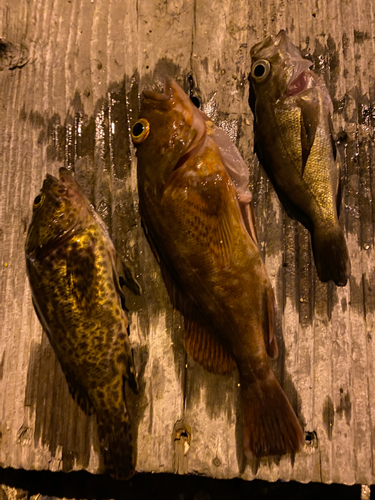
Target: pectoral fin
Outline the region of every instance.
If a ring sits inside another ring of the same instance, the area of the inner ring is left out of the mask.
[[[300,119],[301,125],[301,136],[302,158],[302,167],[301,176],[303,176],[306,164],[308,160],[309,155],[314,142],[319,118],[318,120],[319,113],[318,115],[317,108],[318,104],[314,101],[312,102],[302,99],[301,99],[299,103],[301,110],[301,115]]]
[[[336,203],[337,217],[339,218],[341,210],[342,200],[342,176],[341,167],[339,163],[337,164],[338,172],[338,180],[336,198]]]
[[[136,295],[141,295],[141,287],[135,277],[132,269],[129,263],[121,259],[121,258],[116,252],[116,270],[119,280],[120,286],[124,285]]]
[[[337,179],[336,200],[336,204],[337,216],[340,216],[342,197],[342,170],[341,165],[340,158],[337,154],[337,149],[332,119],[331,113],[328,113],[328,120],[330,133],[330,137],[332,149],[333,158],[336,162],[337,168]]]
[[[215,196],[207,196],[205,192],[197,192],[192,189],[188,190],[186,204],[187,209],[186,218],[190,226],[195,242],[205,249],[210,256],[214,261],[218,269],[227,268],[230,264],[233,249],[234,239],[233,211],[233,200],[236,196],[236,191],[230,179],[222,181],[222,193]],[[165,190],[165,198],[178,200],[187,184],[185,179],[172,178]]]
[[[336,142],[334,136],[334,132],[332,118],[331,113],[328,113],[328,120],[330,132],[330,136],[332,148],[333,156],[335,161],[336,161],[337,155],[337,151]]]
[[[240,203],[241,212],[242,214],[246,229],[255,244],[258,245],[258,234],[256,221],[253,208],[250,203],[244,204]]]
[[[210,246],[213,255],[218,265],[223,268],[229,266],[231,257],[233,250],[233,231],[230,216],[227,210],[222,210],[217,218],[211,216],[207,222],[212,226],[207,230],[212,234],[212,238],[210,242]]]
[[[278,354],[278,349],[276,340],[275,335],[275,300],[274,294],[271,286],[268,286],[265,295],[266,311],[265,315],[264,334],[265,343],[267,354],[272,358],[276,358]]]

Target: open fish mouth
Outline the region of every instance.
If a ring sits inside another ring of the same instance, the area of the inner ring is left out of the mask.
[[[285,30],[281,30],[274,39],[274,45],[278,48],[281,53],[286,53],[287,57],[285,61],[286,67],[288,72],[292,72],[290,78],[287,84],[286,96],[291,96],[296,95],[314,86],[316,81],[315,75],[309,70],[313,63],[307,59],[303,59],[299,50],[291,41],[287,35]]]
[[[258,59],[260,58],[269,60],[278,52],[281,59],[284,63],[281,70],[287,73],[286,82],[287,80],[285,95],[290,96],[296,95],[316,85],[317,77],[309,70],[313,63],[307,59],[303,59],[299,50],[290,40],[285,30],[281,30],[276,36],[269,36],[262,42],[254,46],[251,50],[251,57]]]
[[[309,71],[303,70],[296,70],[288,82],[286,96],[293,96],[298,94],[306,90],[315,86],[316,82],[316,78],[314,74]]]

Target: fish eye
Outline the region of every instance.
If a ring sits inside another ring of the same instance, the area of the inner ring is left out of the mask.
[[[35,199],[34,198],[33,207],[34,210],[41,206],[45,198],[45,196],[42,192],[42,194],[37,195]]]
[[[131,133],[133,142],[136,144],[140,144],[141,143],[148,137],[150,129],[150,125],[148,121],[147,120],[143,118],[139,120],[133,125]]]
[[[252,78],[258,82],[259,83],[265,80],[267,77],[270,71],[270,63],[266,60],[260,60],[255,62],[252,68],[251,73]]]

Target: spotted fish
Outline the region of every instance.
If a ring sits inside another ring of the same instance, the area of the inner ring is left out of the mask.
[[[124,387],[126,379],[134,392],[138,391],[132,352],[128,335],[128,320],[124,306],[124,297],[121,285],[125,284],[136,294],[140,294],[140,288],[129,267],[121,261],[103,223],[68,170],[62,167],[59,171],[59,179],[47,174],[40,192],[34,200],[32,219],[28,229],[26,244],[26,264],[35,310],[61,365],[72,395],[87,414],[96,414],[100,444],[106,470],[115,477],[125,479],[134,474],[135,462],[135,453],[132,447],[129,417],[126,406]]]

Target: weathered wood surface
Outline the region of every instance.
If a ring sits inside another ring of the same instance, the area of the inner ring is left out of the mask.
[[[251,478],[370,484],[374,482],[375,350],[373,336],[375,293],[374,253],[374,153],[375,95],[374,74],[375,6],[372,0],[289,1],[199,0],[108,0],[0,0],[0,128],[1,146],[0,194],[0,466],[33,469],[101,471],[94,419],[86,417],[71,399],[60,368],[33,311],[24,262],[24,241],[32,204],[47,171],[54,174],[62,163],[72,169],[107,224],[119,253],[133,262],[145,292],[139,299],[128,293],[127,304],[131,314],[131,341],[135,351],[141,391],[139,398],[130,395],[139,471],[197,473],[219,478]],[[205,110],[230,132],[248,163],[260,235],[260,246],[277,298],[280,354],[274,368],[307,434],[305,449],[295,457],[294,465],[287,456],[278,463],[262,461],[258,469],[244,460],[241,443],[241,417],[236,374],[224,377],[211,375],[187,357],[182,346],[182,319],[171,307],[161,276],[141,229],[137,205],[135,153],[129,138],[129,126],[137,117],[140,89],[158,85],[168,73],[200,100]],[[345,171],[343,223],[346,229],[352,264],[352,277],[345,289],[319,283],[313,263],[307,231],[286,216],[264,172],[253,154],[252,116],[247,103],[251,45],[285,27],[293,41],[314,62],[316,71],[324,76],[334,101],[334,121]]]

